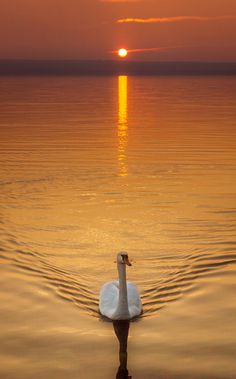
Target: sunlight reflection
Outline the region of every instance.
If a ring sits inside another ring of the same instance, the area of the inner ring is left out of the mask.
[[[118,100],[119,104],[118,113],[118,166],[119,176],[127,176],[128,174],[127,159],[126,152],[128,141],[128,134],[127,111],[127,76],[118,76]]]

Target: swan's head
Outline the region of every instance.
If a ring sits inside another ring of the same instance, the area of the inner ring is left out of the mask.
[[[119,254],[118,252],[117,259],[117,263],[120,264],[125,264],[129,266],[133,266],[132,265],[129,260],[127,252],[120,252]]]

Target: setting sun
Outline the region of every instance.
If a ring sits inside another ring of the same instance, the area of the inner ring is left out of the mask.
[[[128,53],[126,49],[122,48],[118,50],[118,53],[119,57],[123,58],[127,56]]]

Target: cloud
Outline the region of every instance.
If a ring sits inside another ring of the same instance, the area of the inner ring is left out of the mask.
[[[195,21],[199,22],[210,21],[216,21],[225,20],[236,19],[236,15],[226,15],[224,16],[214,16],[210,17],[206,16],[184,16],[168,17],[148,18],[129,18],[119,19],[115,22],[120,23],[138,23],[147,24],[151,23],[155,24],[162,23],[169,23],[187,21]]]
[[[159,47],[143,48],[131,49],[127,49],[128,53],[148,52],[162,52],[174,49],[178,49],[194,47],[191,45],[192,46],[186,45],[177,45],[175,46],[169,46]],[[117,50],[114,50],[110,52],[113,53],[117,53]]]
[[[129,49],[128,52],[136,53],[137,52],[149,52],[154,51],[158,52],[170,50],[175,49],[186,47],[188,46],[181,46],[183,45],[179,46],[179,45],[177,46],[160,47],[145,48],[133,49]]]

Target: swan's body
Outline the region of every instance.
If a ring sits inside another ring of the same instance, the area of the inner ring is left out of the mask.
[[[99,309],[101,314],[113,320],[127,320],[131,319],[140,315],[142,311],[142,306],[140,296],[137,288],[135,284],[126,281],[126,264],[130,266],[131,265],[128,259],[128,255],[125,253],[119,253],[117,257],[117,265],[119,276],[119,280],[106,283],[102,286],[100,293],[99,304]]]

